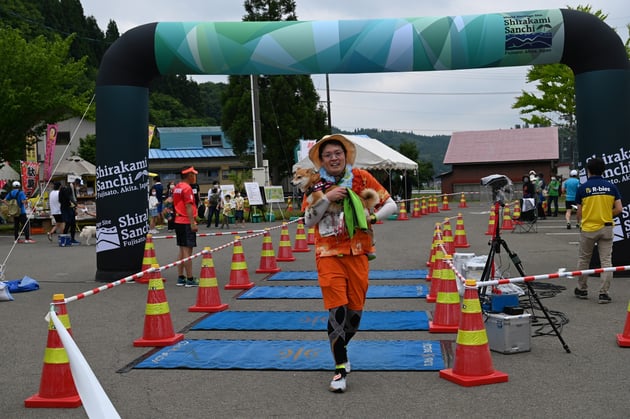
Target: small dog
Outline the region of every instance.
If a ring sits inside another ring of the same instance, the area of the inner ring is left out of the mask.
[[[307,195],[307,201],[309,205],[313,205],[321,199],[328,190],[339,186],[333,185],[329,185],[321,181],[321,177],[317,171],[310,169],[298,168],[294,174],[291,183]],[[359,195],[362,200],[365,210],[373,210],[380,200],[378,194],[374,189],[366,188]],[[331,203],[331,205],[337,205],[340,212],[341,206],[337,203]]]
[[[96,239],[96,227],[94,226],[84,226],[81,231],[80,233],[80,237],[84,239],[85,239],[85,244],[87,245],[91,245],[90,241],[91,237]]]

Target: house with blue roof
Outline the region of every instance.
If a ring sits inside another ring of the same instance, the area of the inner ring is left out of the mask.
[[[155,134],[160,140],[160,148],[150,148],[148,158],[149,170],[160,175],[162,183],[166,184],[171,181],[176,182],[180,180],[179,173],[182,167],[193,165],[199,172],[197,181],[200,186],[201,193],[205,194],[213,182],[228,183],[230,174],[251,169],[246,164],[242,163],[234,153],[230,141],[224,134],[220,127],[208,126],[204,127],[157,127]]]

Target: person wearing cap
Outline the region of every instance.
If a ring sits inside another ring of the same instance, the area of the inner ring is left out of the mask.
[[[356,155],[356,146],[343,135],[337,134],[324,137],[309,150],[309,157],[321,177],[323,198],[310,205],[305,198],[302,205],[306,227],[315,227],[315,254],[319,285],[321,289],[325,309],[329,311],[327,331],[335,366],[335,373],[329,387],[331,392],[344,392],[346,388],[346,376],[350,369],[347,353],[347,345],[358,330],[367,293],[369,268],[368,255],[374,251],[371,225],[397,211],[397,206],[387,191],[369,172],[353,167]],[[369,188],[377,192],[379,200],[374,213],[367,217],[363,211],[352,211],[356,206],[350,202],[364,190]],[[349,223],[349,219],[356,221],[356,227]]]
[[[35,243],[35,241],[30,239],[30,229],[26,212],[27,197],[22,189],[19,181],[14,181],[12,184],[12,191],[7,194],[4,201],[15,199],[19,207],[20,213],[14,217],[14,239],[19,243]],[[18,240],[21,232],[23,229],[25,240]]]
[[[605,170],[605,164],[603,160],[598,158],[592,158],[587,161],[587,170],[588,178],[586,182],[579,186],[576,195],[577,210],[576,217],[581,227],[579,245],[578,270],[585,270],[589,268],[595,245],[597,245],[601,267],[607,268],[612,266],[613,235],[614,217],[622,213],[622,207],[621,196],[616,186],[602,176]],[[600,276],[601,280],[599,291],[599,304],[611,303],[611,299],[608,293],[613,275],[613,272],[602,272]],[[580,275],[578,279],[578,285],[573,292],[578,299],[588,299],[587,283],[588,275]]]
[[[180,172],[181,180],[175,187],[173,191],[173,206],[175,214],[174,223],[177,245],[179,249],[178,258],[180,260],[188,258],[192,255],[193,248],[197,246],[196,239],[196,235],[198,228],[196,219],[197,215],[197,207],[193,190],[191,185],[196,183],[198,173],[193,166],[186,166]],[[178,277],[177,286],[194,287],[198,285],[198,279],[194,278],[192,271],[192,260],[189,260],[177,265]]]
[[[55,224],[49,232],[47,232],[48,241],[52,241],[52,235],[56,233],[62,233],[64,229],[65,225],[63,220],[61,208],[60,197],[61,182],[55,181],[53,185],[53,191],[50,192],[49,197],[49,205],[51,216],[55,219]]]
[[[572,210],[577,208],[576,201],[575,203],[577,190],[580,183],[577,177],[578,175],[578,171],[574,169],[570,171],[570,177],[566,180],[564,182],[562,186],[562,193],[565,194],[565,202],[566,210],[565,214],[566,226],[567,229],[571,229],[571,220]],[[579,228],[579,223],[577,223],[575,227]]]
[[[547,216],[558,217],[558,202],[560,191],[561,184],[559,180],[555,176],[551,176],[551,179],[547,186]],[[552,213],[552,204],[554,209]]]
[[[62,186],[59,193],[59,197],[63,221],[65,225],[63,230],[63,234],[69,235],[71,240],[70,243],[73,245],[78,245],[81,243],[75,239],[77,227],[76,222],[77,195],[76,191],[81,185],[81,178],[75,178],[71,185]]]

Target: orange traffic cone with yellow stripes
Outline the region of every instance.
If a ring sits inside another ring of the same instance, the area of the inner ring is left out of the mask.
[[[450,210],[449,204],[448,195],[445,194],[443,197],[441,211],[446,211]]]
[[[429,213],[429,211],[427,205],[427,200],[424,196],[421,200],[421,215],[428,215]]]
[[[460,198],[460,201],[458,207],[461,208],[467,208],[467,204],[464,191],[463,193],[462,191]]]
[[[75,385],[71,372],[68,356],[51,318],[48,327],[48,335],[46,347],[44,354],[44,364],[38,393],[24,400],[25,407],[32,408],[72,408],[81,406],[82,402]],[[54,294],[52,303],[56,314],[65,327],[68,333],[72,335],[69,317],[67,313],[64,294]]]
[[[188,312],[218,312],[223,311],[229,308],[229,304],[223,304],[221,301],[214,264],[210,247],[206,247],[202,257],[201,268],[199,279],[198,290],[196,304],[188,308]]]
[[[292,252],[309,252],[312,250],[308,247],[306,235],[304,227],[304,223],[302,221],[298,221],[296,231],[294,246],[292,249]]]
[[[507,205],[503,207],[503,221],[501,227],[501,229],[506,231],[515,229],[514,228],[514,226],[512,218],[510,214],[510,209],[508,205]]]
[[[422,215],[420,206],[420,202],[418,198],[415,198],[414,201],[412,211],[412,218],[420,218]]]
[[[266,228],[263,234],[263,240],[259,268],[254,272],[259,273],[278,273],[281,269],[277,266],[275,254],[270,234],[268,229]]]
[[[485,235],[489,235],[493,236],[495,234],[496,230],[496,223],[499,222],[495,219],[496,217],[495,216],[494,207],[491,207],[489,218],[488,228],[485,234]]]
[[[409,220],[406,208],[406,204],[408,204],[404,201],[403,201],[401,202],[400,202],[398,215],[397,220],[402,220],[404,221]]]
[[[512,212],[512,216],[514,220],[518,220],[520,219],[521,211],[520,203],[518,200],[514,202],[514,208]]]
[[[460,300],[456,282],[456,278],[452,266],[453,255],[447,254],[444,256],[443,267],[437,292],[436,305],[433,315],[433,319],[429,323],[429,333],[455,333],[458,331],[460,316]]]
[[[617,334],[617,338],[618,346],[623,347],[630,347],[630,303],[629,301],[628,305],[625,325],[622,334]]]
[[[467,248],[471,245],[467,242],[467,238],[464,225],[463,217],[461,213],[458,213],[456,224],[454,239],[454,244],[455,248]]]
[[[436,243],[437,240],[442,240],[442,237],[440,223],[436,223],[434,228],[434,232],[432,242],[431,248],[428,260],[427,259],[426,266],[431,267],[435,259]]]
[[[156,347],[169,346],[184,339],[184,335],[174,333],[172,321],[164,287],[164,283],[160,270],[147,273],[149,277],[147,302],[145,312],[145,319],[143,337],[135,340],[132,344],[137,347],[145,347],[152,346]]]
[[[446,269],[444,262],[444,258],[445,256],[442,241],[438,240],[436,244],[435,259],[435,264],[431,273],[431,286],[427,295],[426,300],[429,303],[435,303],[437,299],[437,294],[440,286],[440,282],[443,274],[444,269]]]
[[[247,265],[244,254],[242,244],[240,240],[240,236],[235,236],[229,283],[224,286],[226,290],[242,289],[244,290],[252,288],[255,284],[250,281]]]
[[[508,382],[508,375],[493,368],[488,341],[481,310],[481,306],[475,280],[470,279],[465,281],[465,289],[461,313],[460,323],[456,340],[456,348],[453,368],[439,370],[440,377],[466,387],[503,382]]]
[[[282,225],[280,239],[279,244],[278,255],[276,258],[277,261],[284,262],[288,262],[296,260],[292,252],[290,239],[289,237],[288,226],[285,221]]]
[[[445,251],[445,254],[452,255],[455,253],[454,239],[450,222],[449,218],[445,218],[443,225],[443,239]]]

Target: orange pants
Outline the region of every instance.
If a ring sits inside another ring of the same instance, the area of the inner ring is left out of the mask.
[[[369,263],[366,255],[353,256],[348,254],[343,256],[334,256],[317,258],[316,263],[318,274],[318,282],[322,292],[324,307],[327,309],[343,306],[347,306],[350,310],[362,311],[364,306],[368,287]]]

